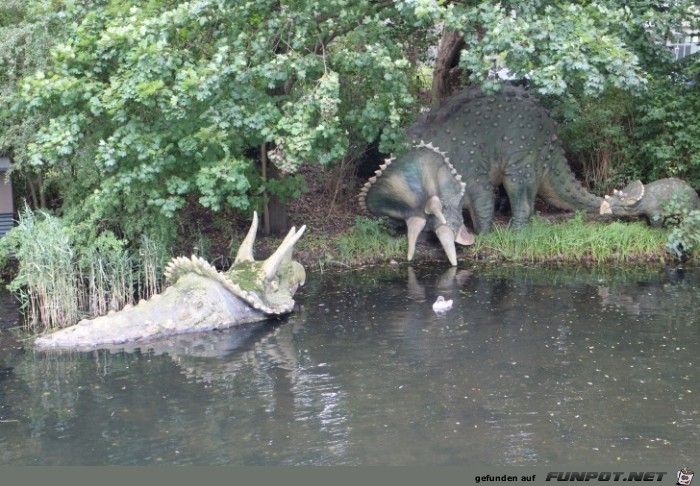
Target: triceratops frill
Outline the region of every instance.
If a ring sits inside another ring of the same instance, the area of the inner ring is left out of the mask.
[[[35,347],[42,348],[96,349],[101,346],[148,341],[178,334],[222,329],[264,320],[292,312],[294,305],[293,297],[299,286],[305,283],[305,271],[302,265],[292,259],[293,247],[305,231],[305,226],[298,230],[292,228],[277,250],[265,261],[254,261],[253,248],[259,221],[255,212],[251,227],[240,247],[232,267],[225,272],[219,271],[205,260],[196,256],[174,258],[164,272],[169,285],[164,291],[134,306],[128,305],[121,310],[88,320],[83,320],[75,325],[40,337],[35,340]]]

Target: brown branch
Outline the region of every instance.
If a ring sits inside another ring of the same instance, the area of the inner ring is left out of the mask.
[[[454,30],[445,30],[440,41],[433,77],[432,90],[432,101],[433,105],[437,105],[442,100],[450,95],[453,88],[454,80],[454,69],[458,64],[461,51],[466,46],[462,33]]]
[[[266,189],[263,194],[264,205],[263,212],[263,228],[264,234],[269,235],[270,233],[270,220],[269,207],[268,194]],[[267,151],[266,147],[267,143],[263,142],[260,149],[260,153],[262,170],[262,179],[265,184],[268,178],[268,160]]]

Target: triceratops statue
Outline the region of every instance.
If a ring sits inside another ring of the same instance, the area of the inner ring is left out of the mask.
[[[606,195],[600,206],[600,214],[621,217],[644,217],[651,226],[658,227],[663,224],[665,216],[665,205],[675,199],[687,209],[691,210],[700,207],[700,199],[696,191],[686,182],[677,178],[664,178],[645,184],[638,180],[632,182],[622,190],[614,190],[612,195]]]
[[[106,345],[145,342],[178,334],[221,329],[264,320],[292,312],[295,303],[293,297],[299,286],[305,283],[305,271],[302,265],[292,259],[293,247],[305,231],[305,226],[298,230],[292,228],[277,250],[265,261],[254,261],[253,248],[258,226],[258,213],[254,213],[253,222],[237,253],[234,263],[227,272],[220,272],[205,260],[194,256],[190,258],[181,257],[173,259],[166,268],[165,275],[169,285],[162,294],[157,294],[135,306],[128,305],[120,311],[80,322],[72,326],[41,336],[34,341],[37,348],[95,349]]]

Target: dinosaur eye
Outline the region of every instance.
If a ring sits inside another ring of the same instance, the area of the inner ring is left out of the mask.
[[[272,290],[273,291],[277,291],[279,288],[279,284],[277,280],[274,280],[270,282],[270,286]]]

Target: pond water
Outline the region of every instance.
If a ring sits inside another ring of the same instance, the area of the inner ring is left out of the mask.
[[[421,266],[400,265],[341,272],[309,272],[306,285],[297,296],[298,310],[288,318],[235,330],[188,336],[142,348],[81,353],[45,353],[35,351],[17,330],[5,329],[0,336],[0,465],[433,465],[680,464],[696,462],[700,443],[700,316],[700,268],[535,268],[496,265],[449,269],[443,265]],[[0,320],[6,328],[17,321],[11,297],[0,293]],[[437,316],[431,308],[438,294],[454,301],[452,310]]]

